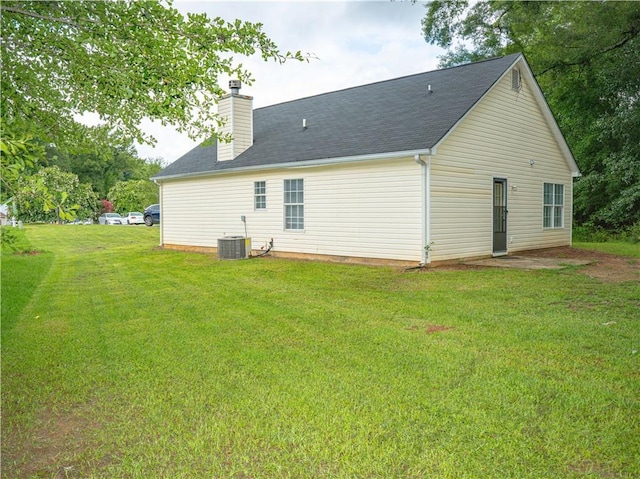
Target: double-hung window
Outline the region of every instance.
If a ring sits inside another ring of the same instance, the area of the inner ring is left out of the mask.
[[[286,179],[284,182],[284,220],[285,230],[304,230],[304,188],[303,179]]]
[[[543,228],[563,228],[564,224],[564,185],[560,184],[544,183],[543,202]]]
[[[257,210],[266,209],[266,181],[255,181],[254,184],[254,209]]]

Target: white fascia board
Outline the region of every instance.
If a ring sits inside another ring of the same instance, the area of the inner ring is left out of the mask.
[[[291,162],[275,163],[271,164],[232,168],[227,168],[220,170],[180,174],[158,177],[153,177],[150,179],[158,183],[167,180],[173,180],[200,177],[205,177],[244,172],[261,171],[277,169],[291,169],[306,168],[337,164],[351,163],[367,161],[384,160],[407,157],[412,159],[417,155],[426,155],[433,154],[433,149],[425,149],[363,155],[319,159]]]

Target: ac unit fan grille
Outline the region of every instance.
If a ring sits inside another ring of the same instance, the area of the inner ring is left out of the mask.
[[[228,236],[230,237],[218,238],[218,255],[219,259],[243,259],[249,257],[251,246],[251,239],[240,236]]]

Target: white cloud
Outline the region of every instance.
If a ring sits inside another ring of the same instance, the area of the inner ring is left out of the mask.
[[[242,59],[243,64],[252,72],[255,84],[243,88],[242,93],[254,96],[255,108],[323,93],[435,69],[443,50],[426,44],[421,33],[421,21],[426,12],[421,3],[400,2],[206,2],[176,1],[173,5],[182,12],[206,13],[212,17],[220,16],[226,20],[238,19],[262,23],[264,32],[284,51],[300,51],[316,56],[307,62],[288,62],[283,65],[254,58]],[[194,147],[196,143],[172,129],[149,123],[144,128],[159,140],[154,148],[142,146],[137,149],[142,157],[162,157],[167,165]],[[227,79],[221,79],[221,85],[226,86]]]

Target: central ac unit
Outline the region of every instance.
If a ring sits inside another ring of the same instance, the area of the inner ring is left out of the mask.
[[[247,238],[242,236],[226,236],[217,240],[218,248],[218,255],[219,259],[244,259],[249,257],[251,250],[251,238]]]

